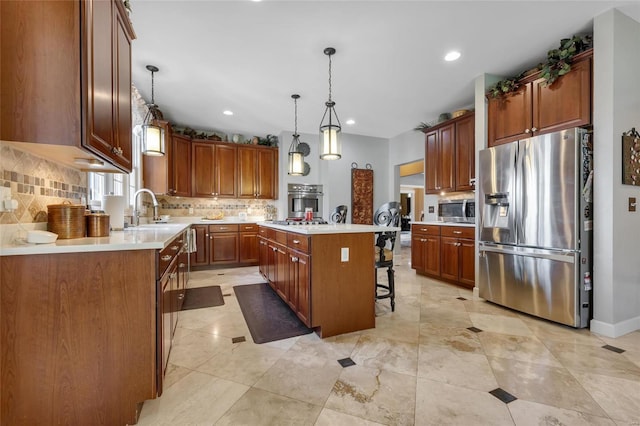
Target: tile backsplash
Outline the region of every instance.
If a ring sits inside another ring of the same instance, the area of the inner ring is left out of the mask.
[[[5,142],[0,142],[0,186],[11,189],[11,198],[17,200],[18,206],[14,214],[7,212],[0,212],[0,224],[16,224],[16,218],[22,223],[47,222],[47,205],[54,204],[60,204],[66,201],[76,204],[84,203],[87,195],[87,184],[86,173],[34,155],[20,150],[14,146]]]
[[[173,216],[182,217],[192,216],[195,217],[211,217],[221,212],[225,217],[237,217],[240,212],[245,212],[249,216],[267,216],[275,210],[275,200],[231,199],[219,199],[172,197],[161,195],[157,197],[159,205],[159,213]],[[190,214],[190,209],[194,210]]]

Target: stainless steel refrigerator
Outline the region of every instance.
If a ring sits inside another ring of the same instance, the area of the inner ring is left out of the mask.
[[[522,140],[482,150],[479,154],[479,212],[480,216],[479,263],[479,296],[487,300],[520,311],[574,327],[587,327],[591,313],[591,289],[592,207],[591,203],[592,155],[590,135],[585,130],[577,128]]]

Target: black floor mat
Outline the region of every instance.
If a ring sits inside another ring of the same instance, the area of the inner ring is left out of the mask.
[[[271,289],[267,283],[243,285],[233,287],[242,312],[254,342],[259,344],[311,333],[312,329],[306,327],[284,301]]]
[[[185,293],[185,299],[183,303],[182,310],[186,310],[204,308],[224,305],[224,301],[220,286],[211,286],[207,287],[199,287],[187,289]]]

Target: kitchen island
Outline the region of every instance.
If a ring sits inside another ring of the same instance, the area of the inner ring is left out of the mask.
[[[266,281],[308,327],[313,328],[321,338],[375,327],[375,302],[374,232],[399,231],[399,227],[394,228],[368,225],[337,224],[319,225],[284,225],[262,222],[259,228],[259,269]]]

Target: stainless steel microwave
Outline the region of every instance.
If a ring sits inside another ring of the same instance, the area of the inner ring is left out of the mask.
[[[438,220],[445,222],[475,223],[475,199],[456,199],[452,200],[442,199],[438,201]]]

